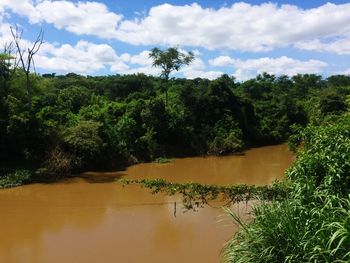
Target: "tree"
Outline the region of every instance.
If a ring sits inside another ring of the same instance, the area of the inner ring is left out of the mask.
[[[102,124],[98,122],[92,121],[81,121],[74,126],[67,129],[63,131],[63,142],[66,149],[69,153],[74,155],[75,161],[75,168],[83,167],[96,160],[103,146],[103,141],[99,134],[99,130]]]
[[[184,53],[179,51],[178,48],[169,48],[164,51],[158,48],[153,48],[148,56],[153,59],[153,67],[159,67],[163,70],[160,76],[164,79],[166,83],[165,88],[165,92],[166,96],[165,105],[167,105],[168,99],[168,81],[170,73],[174,71],[174,70],[178,71],[183,65],[189,65],[194,59],[194,55],[192,52]]]
[[[2,83],[4,94],[6,97],[8,94],[8,82],[10,79],[12,74],[11,65],[13,64],[10,62],[16,58],[12,55],[12,42],[8,43],[6,42],[4,45],[3,51],[0,55],[0,80]]]
[[[29,76],[31,68],[34,64],[34,58],[33,60],[34,55],[38,52],[40,48],[43,43],[44,32],[41,29],[38,35],[31,48],[28,48],[26,52],[26,50],[21,48],[20,43],[22,39],[23,31],[19,31],[17,25],[14,30],[12,27],[10,27],[12,36],[17,50],[17,57],[18,61],[16,61],[16,65],[19,63],[26,77],[26,94],[30,107],[31,105],[31,99],[30,80],[30,76]]]

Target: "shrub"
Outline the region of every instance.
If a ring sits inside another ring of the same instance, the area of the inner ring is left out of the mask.
[[[320,127],[309,126],[303,133],[304,150],[299,156],[292,168],[287,173],[290,183],[289,197],[281,202],[275,201],[258,205],[253,210],[254,220],[249,225],[245,224],[235,215],[231,213],[235,222],[240,224],[242,228],[227,245],[223,255],[225,262],[333,262],[350,262],[350,197],[348,193],[350,186],[350,117],[346,116],[331,125],[325,124]]]
[[[238,122],[235,121],[232,116],[225,114],[222,119],[215,124],[214,129],[214,138],[209,144],[209,153],[219,155],[233,153],[242,150],[244,145],[242,137],[242,132],[239,127]]]
[[[74,166],[86,165],[90,161],[97,157],[101,150],[103,145],[103,142],[99,135],[99,127],[102,125],[98,122],[90,121],[81,121],[75,126],[71,127],[67,129],[63,132],[63,143],[69,154],[74,155]]]
[[[7,173],[1,176],[0,177],[0,188],[8,188],[23,185],[31,182],[32,180],[32,174],[27,170],[14,170],[14,171]]]

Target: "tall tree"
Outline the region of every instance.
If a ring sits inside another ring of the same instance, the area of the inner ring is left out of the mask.
[[[26,91],[26,95],[30,106],[31,104],[31,100],[30,77],[30,71],[32,66],[34,66],[34,56],[39,50],[44,41],[43,40],[44,34],[43,30],[40,30],[40,31],[31,47],[28,47],[27,50],[21,47],[21,43],[23,32],[23,30],[19,31],[17,25],[14,29],[10,26],[12,36],[17,50],[17,60],[16,64],[18,63],[22,69],[25,74],[26,78],[26,86],[25,84]]]
[[[153,67],[159,67],[162,69],[161,76],[165,81],[165,88],[166,98],[165,103],[167,106],[168,100],[168,84],[169,76],[174,70],[177,71],[184,65],[189,65],[194,59],[194,54],[191,52],[185,53],[181,52],[176,48],[173,47],[166,50],[162,50],[155,47],[150,51],[149,57],[153,59]]]

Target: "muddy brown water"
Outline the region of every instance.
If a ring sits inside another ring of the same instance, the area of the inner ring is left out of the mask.
[[[139,178],[162,178],[175,182],[193,182],[223,184],[239,184],[243,183],[259,185],[268,184],[274,180],[283,178],[285,169],[293,162],[293,156],[287,149],[287,145],[278,145],[251,149],[241,156],[211,157],[201,157],[177,159],[168,164],[141,164],[130,167],[125,171],[109,173],[85,173],[82,178],[75,178],[52,184],[34,184],[10,189],[0,190],[0,262],[52,263],[59,262],[90,263],[101,262],[140,263],[162,263],[189,262],[214,263],[220,261],[220,254],[225,242],[238,230],[221,208],[206,207],[195,212],[191,211],[183,212],[179,203],[181,196],[151,195],[148,190],[135,185],[123,187],[111,180],[116,177]],[[247,218],[247,208],[245,204],[239,204],[231,207],[242,216]],[[176,217],[174,217],[174,201],[178,202]]]

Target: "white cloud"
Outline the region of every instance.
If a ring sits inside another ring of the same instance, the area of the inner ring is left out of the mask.
[[[341,55],[350,55],[350,36],[349,38],[345,38],[333,40],[334,41],[323,42],[318,39],[317,39],[306,41],[296,43],[295,46],[300,49],[311,51],[324,52],[333,53]]]
[[[136,55],[131,56],[131,55],[126,53],[121,55],[121,59],[125,62],[132,63],[130,64],[135,64],[145,66],[152,66],[152,59],[149,57],[150,51],[145,50],[140,53]]]
[[[183,72],[185,77],[189,79],[199,78],[203,78],[210,79],[210,80],[215,79],[219,77],[224,74],[223,72],[219,71],[213,71],[195,70],[189,70]]]
[[[119,59],[112,47],[105,44],[95,44],[85,41],[80,41],[74,46],[66,44],[60,46],[56,46],[48,43],[44,43],[41,49],[35,58],[36,67],[50,71],[61,72],[61,73],[74,72],[84,74],[92,73],[98,70],[105,69],[106,65],[110,65]]]
[[[31,0],[1,0],[0,7],[0,9],[10,9],[15,13],[24,16],[28,17],[29,20],[34,22],[38,22],[40,18],[40,14],[37,11]]]
[[[258,5],[254,5],[241,2],[219,8],[220,9],[205,8],[197,4],[179,6],[164,4],[152,7],[144,16],[128,20],[121,15],[108,10],[107,6],[101,3],[90,1],[73,2],[59,0],[55,1],[47,0],[34,1],[28,0],[2,0],[0,4],[0,10],[6,8],[15,13],[28,17],[31,23],[49,23],[60,29],[64,29],[72,33],[93,35],[106,39],[115,39],[137,45],[175,45],[199,47],[210,49],[230,49],[242,51],[257,52],[266,51],[281,47],[298,44],[299,48],[308,48],[302,44],[306,41],[320,40],[331,37],[343,38],[350,29],[350,3],[336,5],[331,3],[310,9],[302,9],[292,5],[279,5],[268,2]],[[341,51],[334,47],[329,49],[333,52],[348,54],[348,49]],[[346,44],[338,41],[337,45],[343,46]]]
[[[334,73],[336,74],[345,75],[349,75],[350,77],[350,68],[348,68],[348,69]]]
[[[118,67],[117,69],[114,64],[111,68],[111,71],[115,71],[115,73],[120,74],[130,74],[143,73],[147,75],[159,76],[160,72],[161,71],[157,68],[152,67],[148,66],[137,66],[132,67],[129,65],[127,69],[120,68],[117,71]]]
[[[143,74],[150,75],[159,76],[161,72],[161,68],[153,67],[152,64],[152,60],[149,56],[149,51],[145,50],[135,55],[131,55],[127,53],[122,54],[119,58],[119,61],[117,61],[111,66],[110,70],[117,73],[122,74],[145,73]],[[178,76],[182,74],[185,77],[191,79],[199,77],[202,78],[214,79],[222,75],[224,73],[220,71],[207,71],[207,68],[204,62],[200,57],[196,57],[194,61],[189,65],[184,67],[177,72],[176,71],[172,72],[171,76]],[[184,49],[179,51],[184,52]]]
[[[283,75],[283,74],[291,76],[298,74],[309,73],[321,73],[328,64],[322,61],[310,59],[310,60],[303,61],[291,58],[284,56],[277,58],[271,58],[267,57],[256,59],[252,59],[244,60],[236,59],[226,56],[221,56],[208,61],[211,66],[227,66],[232,67],[236,70],[233,74],[238,80],[245,80],[255,76],[264,72],[277,75]]]
[[[52,24],[59,29],[64,29],[70,32],[80,35],[84,34],[93,35],[106,39],[110,39],[115,38],[116,30],[118,24],[121,20],[122,16],[109,11],[105,4],[94,2],[80,2],[74,3],[70,1],[53,1],[49,0],[37,1],[36,4],[29,0],[1,0],[4,1],[1,5],[6,8],[17,14],[28,17],[29,21],[34,24],[43,22]]]
[[[125,53],[119,56],[119,60],[112,64],[110,68],[111,71],[120,74],[126,74],[143,73],[147,75],[159,75],[160,73],[160,69],[153,67],[152,66],[152,61],[149,57],[149,51],[145,50],[138,54],[132,55],[128,53]]]
[[[234,64],[236,60],[228,56],[220,56],[209,60],[209,64],[213,66],[230,66],[234,65]]]
[[[180,72],[182,72],[184,76],[185,77],[189,79],[200,78],[215,79],[222,75],[224,73],[220,71],[206,71],[207,67],[203,60],[198,56],[197,56],[191,64],[184,67]]]
[[[211,49],[218,49],[222,48],[256,52],[271,50],[277,47],[283,47],[301,41],[330,36],[340,35],[350,28],[350,4],[338,5],[328,3],[317,8],[304,10],[292,5],[284,5],[280,6],[270,3],[258,5],[252,5],[240,2],[228,7],[217,9],[203,8],[197,4],[178,6],[164,4],[151,8],[147,16],[142,19],[132,21],[124,20],[120,23],[117,34],[117,38],[123,41],[134,44],[153,45],[157,44],[195,46]]]

